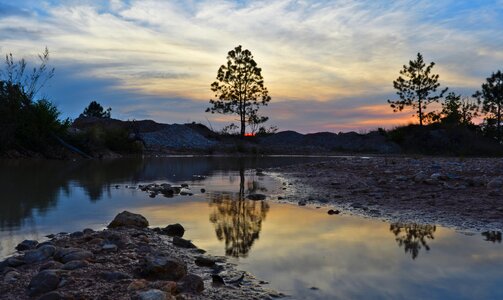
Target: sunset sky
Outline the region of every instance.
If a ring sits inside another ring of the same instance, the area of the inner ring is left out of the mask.
[[[411,110],[395,115],[386,103],[387,99],[394,98],[393,82],[402,66],[421,52],[427,62],[437,62],[434,71],[440,75],[440,84],[464,95],[471,95],[492,72],[503,69],[503,1],[408,1],[292,1],[288,0],[270,1],[162,1],[134,0],[86,1],[0,0],[0,52],[4,55],[11,52],[18,58],[24,57],[33,62],[46,45],[51,53],[51,65],[56,68],[55,76],[40,94],[54,101],[66,117],[76,118],[92,99],[112,108],[112,116],[121,119],[150,119],[166,123],[202,122],[220,128],[234,118],[204,112],[212,95],[210,88],[220,65],[226,62],[227,52],[239,44],[250,50],[261,69],[272,99],[270,105],[261,111],[272,119],[267,124],[277,126],[282,130],[295,130],[301,132],[366,130],[405,124],[411,120]]]

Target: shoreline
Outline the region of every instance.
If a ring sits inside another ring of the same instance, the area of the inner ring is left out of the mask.
[[[503,231],[503,158],[472,158],[424,157],[415,158],[409,157],[355,156],[351,157],[332,158],[324,162],[285,166],[266,170],[284,183],[285,196],[279,200],[304,205],[321,206],[338,210],[344,213],[380,219],[391,222],[434,224],[460,231],[470,232]]]
[[[25,241],[17,246],[18,253],[0,262],[0,293],[2,299],[171,299],[265,299],[281,297],[281,293],[266,289],[260,281],[247,272],[238,270],[235,264],[228,262],[226,257],[211,256],[188,240],[182,239],[184,228],[179,224],[169,225],[165,228],[148,228],[148,221],[140,215],[123,212],[114,219],[107,229],[97,231],[86,229],[69,234],[50,235],[50,240],[45,242]]]

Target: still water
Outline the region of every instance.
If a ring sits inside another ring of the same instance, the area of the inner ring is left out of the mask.
[[[268,287],[300,299],[503,299],[503,249],[500,235],[461,234],[432,224],[424,225],[389,223],[347,215],[329,216],[324,208],[302,207],[273,201],[283,194],[284,184],[269,176],[256,176],[255,169],[301,162],[317,161],[323,158],[309,157],[238,158],[171,157],[163,158],[73,162],[43,161],[0,161],[0,258],[12,254],[15,246],[25,238],[43,240],[45,235],[62,231],[71,232],[85,228],[102,229],[120,211],[127,210],[144,215],[154,227],[179,222],[187,229],[185,237],[213,255],[226,255],[241,268],[268,282]],[[151,198],[145,193],[133,187],[151,182],[188,183],[195,195]],[[269,195],[266,201],[244,200],[243,195],[254,192]]]

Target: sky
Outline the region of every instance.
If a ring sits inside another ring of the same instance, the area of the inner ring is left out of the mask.
[[[57,71],[38,96],[47,97],[57,104],[64,117],[76,118],[93,99],[112,110],[112,117],[131,120],[150,119],[165,123],[199,122],[217,129],[236,120],[235,116],[204,113],[213,95],[209,86],[215,80],[219,66],[226,63],[227,52],[240,44],[251,51],[263,75],[272,100],[268,106],[261,109],[261,113],[270,117],[269,126],[275,125],[281,130],[294,130],[304,133],[324,131],[339,132],[355,131],[364,132],[381,127],[389,128],[414,122],[411,109],[395,114],[385,100],[397,98],[392,84],[402,66],[421,52],[426,62],[435,62],[434,72],[439,74],[441,86],[466,96],[472,95],[492,72],[503,69],[503,0],[489,1],[462,1],[456,0],[426,1],[408,0],[386,1],[367,0],[307,1],[298,0],[254,1],[191,0],[183,1],[118,0],[102,1],[70,0],[64,1],[24,0],[10,1],[0,0],[0,53],[36,62],[38,53],[48,46],[51,64]]]

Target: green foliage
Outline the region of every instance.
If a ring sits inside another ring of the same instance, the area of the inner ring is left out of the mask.
[[[261,105],[266,106],[271,99],[265,86],[261,72],[261,68],[258,68],[250,51],[246,49],[243,51],[241,45],[228,52],[227,60],[227,64],[220,67],[217,74],[216,81],[211,84],[211,89],[215,94],[216,99],[211,99],[210,103],[213,107],[207,108],[206,112],[228,114],[238,114],[240,123],[240,132],[241,136],[245,136],[246,123],[264,117],[258,117],[257,113]]]
[[[501,124],[502,119],[503,93],[503,73],[499,69],[496,73],[492,73],[491,77],[487,78],[485,83],[482,85],[481,90],[476,92],[473,96],[477,98],[482,104],[482,112],[486,114],[486,120],[494,120],[496,127],[496,136],[500,142],[502,141]],[[490,125],[491,121],[486,124]]]
[[[17,62],[14,61],[12,54],[6,56],[5,66],[0,71],[0,150],[3,151],[12,149],[23,150],[28,150],[38,152],[44,152],[52,144],[56,142],[53,138],[53,135],[59,135],[64,133],[69,126],[69,120],[59,120],[60,112],[53,103],[46,99],[41,99],[35,102],[34,98],[45,82],[53,76],[54,69],[48,69],[47,64],[49,57],[49,53],[47,49],[39,56],[41,63],[38,68],[34,68],[31,73],[26,73],[27,64],[24,59]]]
[[[71,142],[88,153],[100,152],[103,150],[108,149],[117,153],[130,154],[141,153],[143,149],[142,143],[130,138],[130,131],[124,128],[107,127],[100,124],[97,124],[73,136]]]
[[[472,119],[478,116],[478,111],[479,107],[477,103],[469,100],[468,98],[461,98],[461,95],[457,95],[451,91],[445,98],[444,102],[442,103],[441,120],[442,124],[457,125],[472,125]]]
[[[435,94],[440,85],[438,82],[439,74],[431,74],[435,62],[431,62],[427,67],[422,56],[419,52],[415,61],[410,60],[408,66],[404,65],[402,70],[399,72],[401,76],[398,77],[393,83],[394,88],[398,91],[395,93],[399,96],[399,100],[387,100],[394,112],[402,111],[405,107],[410,106],[416,111],[414,114],[418,116],[420,126],[422,126],[425,115],[424,111],[430,103],[437,102],[441,98],[448,88],[443,89],[439,94]]]
[[[112,117],[111,116],[111,111],[112,109],[110,107],[105,111],[103,107],[98,102],[94,101],[92,101],[84,110],[82,114],[79,116],[87,117],[108,118]]]

